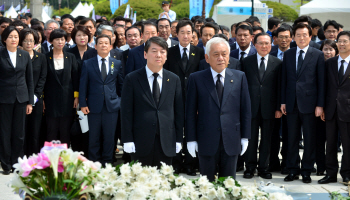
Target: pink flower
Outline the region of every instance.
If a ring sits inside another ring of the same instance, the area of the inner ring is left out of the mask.
[[[83,162],[87,160],[87,158],[81,155],[78,155],[78,159]]]
[[[21,167],[24,172],[23,171],[22,177],[27,177],[30,173],[32,170],[37,169],[44,169],[50,166],[50,162],[47,156],[43,153],[39,153],[38,155],[30,157],[30,158],[21,164]]]
[[[58,167],[57,171],[60,173],[62,173],[64,171],[64,167],[63,163],[65,162],[61,161],[62,158],[61,157],[58,163]]]

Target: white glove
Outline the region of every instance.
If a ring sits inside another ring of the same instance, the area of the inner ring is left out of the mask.
[[[179,153],[181,151],[182,147],[181,143],[177,142],[176,145],[176,153]]]
[[[241,138],[241,142],[242,150],[240,155],[242,156],[246,151],[248,146],[248,142],[249,143],[247,138]]]
[[[129,143],[124,143],[124,151],[127,153],[135,153],[136,151],[135,144],[132,142],[127,142]]]
[[[196,150],[198,153],[198,145],[196,141],[191,141],[193,142],[187,142],[187,149],[190,154],[192,157],[196,157]]]

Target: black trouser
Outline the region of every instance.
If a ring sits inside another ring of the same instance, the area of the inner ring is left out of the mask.
[[[341,140],[343,148],[343,155],[342,157],[340,173],[343,178],[350,177],[350,123],[341,121],[339,119],[336,112],[331,120],[326,120],[326,138],[327,142],[326,149],[326,167],[327,175],[333,177],[337,177],[338,167],[337,148],[338,134],[339,130],[341,135]]]
[[[298,108],[295,102],[295,106],[292,112],[287,112],[288,134],[288,152],[287,167],[290,171],[291,174],[299,174],[303,175],[308,176],[310,175],[314,166],[316,155],[316,121],[315,112],[305,114],[301,113]],[[303,127],[304,149],[303,157],[301,163],[302,165],[300,173],[300,163],[298,162],[299,152],[299,145],[301,124]]]
[[[146,156],[139,156],[134,153],[130,153],[131,159],[133,161],[137,161],[141,163],[143,167],[144,166],[155,166],[159,168],[161,167],[161,162],[162,162],[168,165],[172,165],[172,161],[173,157],[169,157],[165,155],[161,145],[160,136],[161,135],[156,134],[153,146],[149,147],[151,148],[151,152]],[[137,151],[137,146],[136,149]]]
[[[320,172],[324,172],[326,169],[325,158],[326,160],[325,156],[326,148],[325,150],[326,140],[326,124],[324,121],[323,122],[319,116],[316,120],[316,133],[317,135],[315,139],[316,139],[316,159],[317,171]]]
[[[274,128],[271,137],[270,152],[270,156],[269,167],[272,168],[276,168],[280,169],[281,168],[279,156],[280,150],[280,132],[282,119],[280,118],[276,118],[274,124]]]
[[[24,154],[28,157],[34,153],[36,154],[40,152],[40,148],[44,145],[44,143],[40,143],[40,137],[41,127],[43,112],[43,99],[39,99],[33,107],[32,113],[26,117],[26,129],[24,145]]]
[[[247,150],[244,155],[246,167],[247,170],[255,170],[258,164],[258,171],[266,171],[268,167],[270,155],[271,139],[271,135],[273,131],[274,127],[274,123],[275,119],[263,119],[261,114],[261,110],[260,108],[256,117],[251,119],[251,136]],[[261,127],[261,133],[260,146],[259,144],[259,127]],[[257,150],[259,146],[259,163],[257,160]]]
[[[198,157],[195,157],[195,158],[190,155],[187,149],[187,142],[183,142],[182,149],[179,153],[178,152],[174,158],[173,157],[172,165],[174,169],[178,169],[181,171],[182,169],[186,170],[187,169],[195,169],[196,164],[198,161]],[[184,136],[183,141],[186,141],[186,139]]]
[[[220,137],[220,143],[217,152],[212,156],[203,156],[199,155],[199,157],[200,171],[201,175],[206,175],[209,180],[210,181],[214,181],[214,177],[217,173],[218,170],[218,177],[225,177],[232,176],[235,180],[236,176],[236,168],[238,155],[229,156],[226,152],[223,144],[222,137]]]
[[[89,153],[89,132],[87,132],[85,133],[73,136],[71,136],[71,146],[73,151],[84,152],[84,156],[88,158],[89,156],[88,151]]]
[[[18,163],[18,157],[23,157],[23,149],[25,133],[25,127],[26,109],[27,103],[20,103],[16,100],[14,104],[0,104],[0,155],[1,165],[3,169],[8,171],[12,169],[13,164]]]
[[[58,117],[50,117],[46,115],[47,131],[47,141],[51,142],[53,140],[60,140],[62,144],[63,143],[66,143],[68,146],[69,148],[70,144],[70,130],[72,126],[74,117],[72,114],[72,116]]]

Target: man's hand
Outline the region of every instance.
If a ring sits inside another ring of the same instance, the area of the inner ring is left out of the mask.
[[[280,107],[281,112],[285,115],[287,115],[286,108],[286,104],[281,104],[281,109]]]
[[[280,111],[275,111],[275,118],[281,118],[282,116],[282,112]]]
[[[248,146],[249,141],[248,140],[247,138],[241,138],[241,142],[242,150],[240,155],[242,156],[246,151]]]
[[[323,107],[316,107],[315,111],[315,115],[316,117],[320,117],[322,115],[323,111]]]
[[[78,97],[74,99],[74,103],[73,108],[77,108],[78,107],[79,99]]]
[[[176,142],[176,153],[179,153],[181,151],[182,147],[182,146],[180,142]]]
[[[196,157],[196,150],[198,153],[198,145],[196,141],[191,141],[193,142],[187,142],[187,147],[188,151],[192,157]]]
[[[33,108],[31,104],[27,104],[26,111],[27,116],[28,115],[32,113],[32,110]]]
[[[127,153],[135,153],[136,151],[135,144],[132,142],[127,142],[129,143],[124,143],[124,151]]]
[[[89,108],[87,107],[81,107],[81,111],[86,115],[90,113]]]
[[[325,121],[325,114],[324,111],[320,117],[322,121]]]

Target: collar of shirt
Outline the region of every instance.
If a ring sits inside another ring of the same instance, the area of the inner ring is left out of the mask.
[[[214,85],[216,85],[217,77],[217,75],[220,73],[218,73],[214,70],[212,68],[211,66],[210,70],[211,68],[212,77],[213,75]],[[226,67],[221,73],[220,71],[221,76],[221,80],[220,80],[222,83],[224,87],[225,72],[226,70]]]
[[[260,65],[262,56],[259,55],[259,53],[257,53],[257,58],[258,66],[260,69]],[[264,55],[264,60],[265,66],[267,69],[268,57],[269,59],[268,53],[265,57]]]
[[[108,56],[104,58],[107,60],[105,60],[107,74],[108,76],[109,70],[109,59],[110,55],[108,55]],[[101,71],[102,61],[102,59],[101,61],[102,57],[98,55],[97,56],[98,62],[100,71]]]
[[[350,60],[350,56],[349,56],[346,58],[345,59],[341,58],[341,57],[339,54],[338,61],[338,71],[340,68],[342,59],[343,60],[345,60],[344,65],[343,63],[344,69],[344,75],[349,65]]]
[[[167,42],[168,46],[169,49],[171,46],[171,41],[170,37],[169,37],[166,42]],[[181,46],[181,45],[180,44],[180,46]]]
[[[73,40],[72,39],[68,42],[65,43],[68,43],[70,46],[71,48],[73,44],[74,45],[75,44]]]
[[[127,44],[124,45],[119,48],[119,49],[123,51],[130,49],[129,45]]]
[[[249,47],[244,51],[245,53],[244,57],[245,56],[244,58],[247,57],[251,48],[250,44]],[[241,53],[242,52],[244,52],[240,49],[242,48],[239,48],[239,57]]]
[[[15,69],[16,67],[16,63],[17,51],[13,52],[7,50],[11,61],[14,67]]]
[[[305,59],[305,56],[308,50],[309,46],[309,45],[304,48],[305,49],[300,49],[297,45],[297,54],[296,54],[298,58],[300,51],[301,50],[305,51],[304,52],[302,56],[303,56],[303,59]]]
[[[187,48],[186,52],[188,59],[189,57],[190,45],[189,43],[186,47],[182,47],[179,43],[180,54],[182,58],[183,52],[183,48]]]
[[[147,65],[146,64],[146,69],[145,67],[146,71],[147,77],[149,84],[151,92],[153,92],[153,84],[154,78],[153,73],[155,72],[153,72],[149,69]],[[163,68],[158,72],[156,72],[160,75],[157,78],[157,82],[158,82],[160,89],[160,93],[162,90],[162,84],[163,72]]]
[[[49,51],[50,51],[51,42],[50,44],[47,40],[46,43],[47,46]]]

